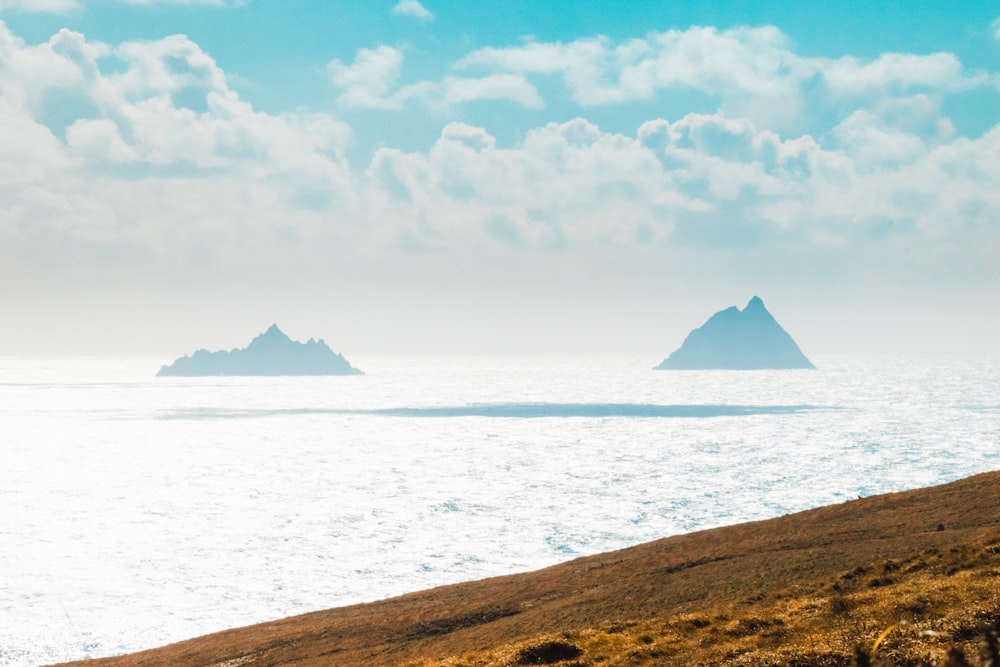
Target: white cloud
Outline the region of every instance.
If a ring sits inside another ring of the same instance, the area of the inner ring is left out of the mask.
[[[716,115],[691,115],[675,122],[657,121],[644,124],[635,138],[605,132],[583,119],[531,130],[519,146],[503,149],[479,127],[450,124],[427,155],[383,151],[377,155],[367,176],[380,194],[370,201],[382,210],[379,219],[425,220],[409,231],[437,250],[511,245],[576,248],[637,247],[643,244],[708,246],[729,243],[728,237],[742,228],[740,244],[794,243],[802,253],[834,243],[877,247],[888,222],[898,225],[892,231],[919,248],[949,233],[966,238],[962,210],[988,212],[998,199],[989,181],[1000,174],[1000,156],[986,157],[999,136],[996,131],[978,140],[954,140],[932,148],[915,136],[879,126],[879,118],[858,115],[838,129],[838,145],[823,146],[810,136],[784,139],[747,121]],[[986,233],[994,249],[1000,242],[997,234]],[[958,169],[956,164],[977,165],[971,172]]]
[[[482,128],[472,126],[464,123],[454,122],[445,126],[441,133],[441,140],[458,142],[478,151],[495,149],[496,145],[496,139]]]
[[[348,66],[337,59],[328,64],[328,70],[333,84],[345,90],[338,98],[338,105],[350,108],[370,108],[399,109],[402,103],[391,96],[399,76],[403,61],[403,53],[399,50],[385,45],[372,49],[362,48],[357,51],[354,62]]]
[[[992,32],[994,39],[1000,40],[1000,17],[996,18],[991,24],[990,28]]]
[[[555,43],[529,43],[521,47],[503,48],[489,47],[472,52],[455,63],[455,67],[460,70],[479,68],[529,74],[562,74],[570,85],[574,98],[583,103],[599,95],[596,90],[607,64],[608,40],[604,38],[589,38],[575,41],[569,44]]]
[[[78,9],[82,6],[79,0],[0,0],[0,11],[10,10],[21,12],[60,13]]]
[[[136,161],[139,157],[137,151],[122,138],[118,125],[109,119],[82,119],[74,122],[66,131],[66,143],[69,148],[79,154],[88,156],[89,161],[96,163],[120,163]]]
[[[425,21],[433,20],[434,15],[428,10],[417,0],[400,0],[393,8],[392,13],[396,15],[406,16]]]
[[[939,53],[924,55],[891,53],[884,54],[872,61],[866,62],[847,56],[821,64],[819,68],[833,93],[842,94],[846,93],[859,94],[890,89],[908,89],[924,87],[947,90],[961,89],[977,86],[985,81],[979,76],[966,76],[957,57],[948,53]]]
[[[81,117],[66,128],[67,146],[92,160],[133,161],[154,165],[185,164],[198,168],[290,169],[297,160],[307,165],[320,155],[338,158],[350,134],[346,126],[324,116],[321,123],[314,117],[299,113],[276,116],[256,112],[228,87],[224,73],[208,55],[186,37],[176,36],[150,42],[127,42],[113,48],[86,42],[80,35],[64,32],[54,38],[55,46],[35,49],[60,66],[43,67],[22,63],[20,79],[32,84],[21,86],[40,106],[47,101],[46,90],[71,88],[86,99],[90,117]],[[104,75],[100,70],[103,60],[115,60],[123,65]],[[59,78],[38,75],[46,71],[62,73]],[[300,125],[308,125],[311,136],[302,135]],[[7,94],[18,95],[16,87]]]
[[[835,59],[801,56],[792,51],[787,38],[777,27],[741,27],[722,31],[709,27],[672,30],[616,43],[605,37],[587,37],[568,42],[529,43],[507,48],[488,47],[474,51],[454,63],[457,70],[528,75],[531,84],[538,77],[558,77],[567,85],[572,99],[583,108],[652,99],[666,91],[677,93],[696,91],[714,98],[729,115],[745,116],[763,125],[778,129],[795,129],[808,105],[812,117],[825,112],[836,114],[845,97],[857,104],[875,104],[887,98],[913,95],[924,91],[957,92],[990,84],[989,74],[967,71],[953,54],[937,53],[926,55],[890,53],[868,60],[847,56]]]
[[[528,108],[540,108],[544,106],[540,94],[522,75],[496,74],[481,78],[446,77],[443,82],[444,93],[443,102],[448,105],[487,100],[505,100],[512,101]]]
[[[954,54],[940,53],[925,55],[887,53],[873,59],[804,57],[794,53],[785,34],[773,26],[741,27],[722,31],[707,26],[649,34],[642,38],[616,42],[603,36],[582,38],[567,42],[529,42],[513,47],[487,47],[473,51],[452,64],[453,74],[409,84],[399,83],[403,53],[390,46],[359,50],[352,65],[333,60],[329,67],[334,83],[345,89],[338,102],[345,107],[402,110],[407,100],[421,100],[431,109],[448,111],[453,105],[476,100],[508,100],[533,110],[548,106],[540,91],[554,89],[544,81],[556,78],[564,83],[573,102],[584,108],[640,101],[653,101],[665,93],[687,95],[695,93],[712,100],[731,117],[746,117],[760,126],[782,131],[828,131],[857,108],[874,107],[894,99],[904,99],[923,94],[946,95],[986,86],[996,79],[986,72],[968,72]]]
[[[834,129],[833,134],[841,146],[848,150],[857,163],[881,167],[887,164],[911,162],[926,152],[926,146],[920,138],[910,133],[882,125],[874,115],[867,111],[859,110],[850,115]]]
[[[519,147],[498,149],[495,138],[480,128],[458,123],[448,124],[428,154],[406,154],[392,150],[378,151],[367,174],[373,191],[369,203],[378,209],[377,219],[425,221],[405,228],[408,243],[417,238],[424,247],[443,249],[478,248],[488,253],[515,245],[533,248],[600,248],[606,244],[625,246],[667,237],[678,212],[704,207],[677,191],[676,185],[653,153],[631,138],[601,132],[597,127],[581,118],[562,124],[552,124],[530,131]]]
[[[180,36],[149,42],[129,42],[113,47],[88,41],[77,33],[62,31],[46,43],[30,47],[0,26],[0,141],[7,148],[0,157],[0,210],[5,221],[0,253],[14,265],[34,257],[39,261],[89,261],[170,263],[200,256],[207,262],[241,261],[240,252],[260,258],[264,245],[275,245],[277,232],[266,217],[290,224],[336,205],[351,207],[351,176],[341,153],[349,138],[349,128],[329,116],[299,112],[279,115],[257,112],[228,88],[224,73],[196,44]],[[78,107],[76,119],[48,127],[41,120],[65,110],[67,99]]]
[[[4,96],[0,96],[0,142],[5,148],[0,157],[0,200],[5,203],[0,208],[13,205],[18,193],[48,187],[52,184],[47,182],[50,174],[59,173],[74,167],[74,161],[57,139],[48,129],[36,122],[24,108]],[[12,229],[6,225],[0,225],[5,232]]]
[[[310,218],[309,210],[328,211],[335,200],[339,217],[353,221],[335,234],[347,233],[361,248],[418,239],[437,248],[530,246],[557,247],[671,243],[676,229],[690,237],[702,219],[722,225],[736,213],[745,225],[847,242],[864,221],[913,219],[931,230],[949,224],[943,213],[992,204],[992,186],[1000,172],[984,145],[996,137],[962,141],[940,122],[938,101],[924,94],[894,99],[846,114],[824,137],[785,135],[726,111],[644,123],[633,136],[606,132],[584,118],[527,130],[521,143],[504,147],[484,127],[447,123],[430,151],[407,154],[388,148],[378,151],[365,172],[353,172],[341,156],[351,131],[326,114],[266,114],[256,111],[229,88],[224,71],[196,44],[183,36],[108,46],[64,30],[42,45],[27,45],[4,28],[0,30],[2,108],[9,145],[31,144],[30,160],[19,154],[2,162],[3,179],[24,185],[34,204],[7,202],[20,212],[78,207],[119,220],[138,215],[144,205],[129,198],[141,190],[156,206],[150,220],[196,215],[190,207],[207,206],[220,233],[244,217],[267,229],[266,217],[302,220],[298,238],[335,233]],[[501,73],[398,86],[404,55],[396,48],[361,49],[352,64],[330,63],[330,78],[344,89],[341,105],[398,108],[408,99],[451,105],[501,99],[536,109],[543,101],[524,73]],[[523,71],[577,73],[600,52],[638,67],[657,49],[652,38],[612,48],[605,39],[565,45],[535,45],[477,56],[497,65]],[[854,67],[866,88],[876,81],[928,84],[958,72],[950,58],[930,59],[942,68],[916,77],[912,61],[882,58],[866,64],[837,60],[832,81]],[[709,31],[662,37],[676,45],[670,55],[690,64],[694,58],[676,55],[685,39],[706,39],[719,49],[728,43],[735,58],[748,43],[783,49],[780,35],[770,31],[727,35]],[[710,70],[748,90],[769,93],[758,73],[773,68],[795,71],[792,61],[783,64],[751,63],[737,71]],[[203,177],[207,193],[216,181],[228,202],[193,201],[176,188],[191,182],[159,177],[162,172]],[[63,126],[44,127],[39,120],[71,93],[80,101],[81,114]],[[187,238],[155,225],[147,242],[153,244]],[[703,65],[686,73],[678,66],[668,75],[680,79],[711,71]],[[919,208],[907,204],[914,189],[926,193]],[[614,89],[640,91],[637,79]],[[126,170],[147,175],[129,183]]]
[[[770,94],[794,92],[794,81],[802,76],[804,67],[786,47],[784,35],[774,28],[741,28],[720,32],[713,28],[695,28],[684,31],[673,30],[615,44],[606,38],[586,38],[567,43],[530,43],[523,46],[499,49],[487,48],[473,52],[456,63],[459,69],[481,68],[538,74],[560,74],[569,86],[574,99],[582,105],[589,106],[651,98],[657,91],[672,87],[686,87],[714,94]]]
[[[373,49],[362,48],[357,51],[354,62],[348,66],[337,59],[329,63],[327,69],[332,82],[344,91],[337,98],[338,105],[345,108],[401,110],[408,101],[416,100],[433,109],[447,111],[451,106],[470,102],[508,100],[530,108],[539,108],[544,105],[538,92],[522,75],[496,74],[484,77],[463,77],[447,76],[439,83],[424,81],[399,87],[397,85],[404,59],[403,51],[384,45]]]

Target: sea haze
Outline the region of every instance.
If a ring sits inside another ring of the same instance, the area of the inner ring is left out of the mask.
[[[773,516],[856,497],[941,483],[997,467],[1000,421],[1000,363],[959,359],[814,358],[819,371],[651,371],[658,359],[630,357],[532,358],[352,358],[365,376],[293,378],[154,378],[164,358],[0,358],[0,664],[24,666],[135,651],[227,628],[469,579],[521,571],[684,532]]]

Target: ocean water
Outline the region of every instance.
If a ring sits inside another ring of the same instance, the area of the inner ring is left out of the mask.
[[[341,378],[154,378],[162,358],[0,358],[0,664],[25,666],[129,652],[228,628],[445,584],[531,569],[693,530],[769,517],[867,495],[941,483],[1000,467],[1000,362],[969,359],[817,357],[818,371],[654,372],[652,357],[376,357],[352,359],[367,375]]]

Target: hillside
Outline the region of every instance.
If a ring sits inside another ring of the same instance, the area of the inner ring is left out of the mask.
[[[865,498],[772,519],[677,536],[610,553],[583,558],[534,572],[448,586],[372,603],[329,610],[219,633],[136,654],[82,663],[92,666],[213,665],[219,667],[278,665],[481,665],[557,664],[564,665],[747,664],[853,665],[856,647],[871,647],[881,633],[888,631],[875,656],[899,665],[944,658],[948,650],[958,646],[977,665],[981,632],[1000,618],[1000,471],[935,487]]]

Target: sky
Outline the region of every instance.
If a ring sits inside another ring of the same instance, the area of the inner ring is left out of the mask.
[[[423,0],[0,0],[0,354],[180,354],[241,346],[275,322],[294,339],[322,338],[343,354],[642,354],[656,364],[714,312],[759,296],[806,353],[1000,354],[1000,49],[1000,2],[927,1],[839,2],[611,0],[488,3]]]

